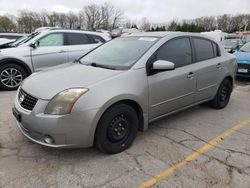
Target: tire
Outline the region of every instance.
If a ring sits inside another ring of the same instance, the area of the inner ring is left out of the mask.
[[[232,90],[232,86],[233,88],[231,81],[228,79],[224,79],[221,84],[214,99],[209,102],[210,106],[216,109],[222,109],[226,107],[230,99],[231,94]]]
[[[126,104],[117,104],[109,108],[103,115],[98,124],[95,135],[95,146],[100,150],[105,153],[113,154],[121,152],[128,148],[132,143],[136,136],[138,131],[138,125],[139,123],[137,114],[135,110],[130,106]]]
[[[27,73],[26,72],[21,66],[11,63],[7,63],[0,67],[0,89],[7,90],[15,90],[19,87],[23,80],[27,77]]]

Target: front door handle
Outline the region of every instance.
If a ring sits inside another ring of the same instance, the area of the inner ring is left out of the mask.
[[[192,73],[191,71],[187,76],[188,79],[193,79],[194,75],[193,71]]]
[[[60,50],[59,53],[64,53],[66,51],[64,50]]]
[[[221,63],[218,63],[216,66],[217,69],[220,69],[221,67]]]

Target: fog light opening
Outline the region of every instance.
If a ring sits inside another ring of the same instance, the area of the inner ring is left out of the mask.
[[[50,135],[45,135],[43,139],[45,143],[50,144],[54,144],[55,141],[54,140]]]

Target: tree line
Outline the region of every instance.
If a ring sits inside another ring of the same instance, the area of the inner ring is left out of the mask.
[[[166,25],[167,30],[170,31],[176,31],[195,32],[199,32],[212,31],[216,29],[218,29],[228,33],[232,33],[237,31],[241,31],[250,30],[250,14],[229,15],[225,14],[220,16],[215,16],[203,17],[192,20],[181,20],[183,21],[179,22],[176,20],[171,21],[170,23]],[[150,27],[150,31],[164,31],[165,27],[163,26],[160,27],[158,26],[154,27]]]
[[[49,12],[45,10],[38,12],[26,10],[21,10],[17,16],[7,14],[9,15],[0,16],[0,32],[12,32],[29,33],[33,32],[36,28],[43,27],[60,27],[70,29],[86,29],[91,30],[98,29],[111,30],[118,27],[124,17],[124,13],[118,8],[109,3],[105,3],[100,5],[92,4],[85,6],[77,13],[71,11],[67,13]]]
[[[93,30],[97,29],[112,30],[122,26],[126,28],[136,28],[146,31],[163,31],[167,30],[172,31],[181,31],[196,32],[211,31],[217,29],[230,33],[238,31],[250,30],[250,14],[230,15],[226,14],[219,16],[211,16],[203,17],[191,20],[180,20],[182,21],[174,20],[165,24],[158,24],[150,23],[147,18],[142,18],[138,28],[137,23],[130,21],[132,20],[125,19],[124,13],[120,9],[109,3],[105,3],[100,5],[96,4],[92,4],[85,6],[77,13],[71,11],[67,13],[49,12],[45,10],[38,12],[26,10],[23,10],[19,12],[18,16],[10,15],[6,15],[0,16],[0,32],[9,32],[32,33],[36,28],[43,27],[60,27],[68,29],[84,29]]]

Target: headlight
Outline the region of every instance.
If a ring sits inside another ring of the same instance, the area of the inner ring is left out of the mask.
[[[73,89],[68,89],[61,92],[54,96],[47,106],[45,110],[45,114],[58,115],[69,114],[71,111],[76,101],[84,94],[89,90],[85,88],[71,88]]]

